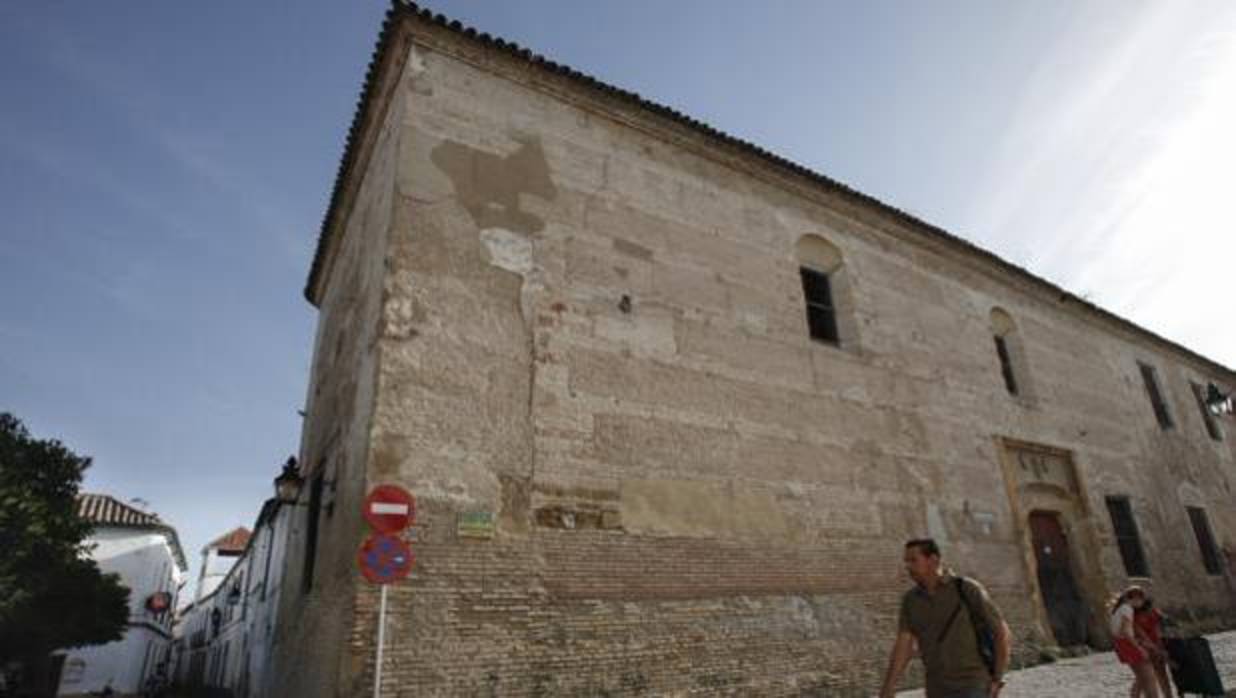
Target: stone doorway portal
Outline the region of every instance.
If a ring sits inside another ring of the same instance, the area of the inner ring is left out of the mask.
[[[1037,565],[1037,576],[1044,605],[1051,628],[1058,644],[1065,646],[1087,644],[1088,609],[1081,595],[1073,573],[1068,540],[1060,520],[1060,513],[1039,510],[1029,513],[1029,524]]]
[[[1049,645],[1105,647],[1108,641],[1106,615],[1102,611],[1108,595],[1107,586],[1098,563],[1101,551],[1089,509],[1085,483],[1070,451],[1043,444],[998,437],[1011,511],[1022,546],[1026,577],[1039,642]]]

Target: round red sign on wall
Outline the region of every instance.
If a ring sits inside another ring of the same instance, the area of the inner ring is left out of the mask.
[[[153,613],[161,613],[167,610],[171,604],[171,597],[170,593],[163,591],[152,593],[146,600],[146,608]]]
[[[401,531],[414,523],[416,514],[415,499],[411,493],[399,486],[383,484],[374,488],[364,500],[363,509],[363,516],[372,528],[381,533],[392,534]]]

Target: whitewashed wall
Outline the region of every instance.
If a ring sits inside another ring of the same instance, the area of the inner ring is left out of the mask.
[[[268,695],[275,676],[271,662],[279,590],[283,573],[288,521],[293,508],[282,507],[274,510],[268,519],[259,519],[247,549],[241,557],[227,559],[233,563],[223,577],[211,572],[210,564],[219,565],[219,558],[208,553],[204,556],[202,581],[210,580],[209,590],[182,612],[177,624],[176,679],[180,684],[226,689],[237,698],[257,698]],[[217,611],[219,619],[217,626],[212,620]]]
[[[88,539],[93,546],[91,554],[103,572],[119,574],[123,584],[130,589],[129,604],[129,625],[122,641],[67,651],[58,696],[73,696],[101,690],[108,685],[119,694],[136,693],[147,677],[155,672],[160,663],[167,660],[170,647],[172,618],[178,592],[186,577],[186,571],[179,566],[166,534],[149,530],[118,528],[100,528]],[[156,592],[168,592],[173,598],[168,612],[156,615],[145,608],[147,599]]]

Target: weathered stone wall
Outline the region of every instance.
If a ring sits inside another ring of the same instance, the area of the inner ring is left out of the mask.
[[[378,221],[351,215],[325,295],[314,386],[365,382],[377,360],[376,400],[365,444],[365,410],[309,422],[306,454],[338,420],[350,425],[346,463],[366,463],[368,481],[401,483],[419,496],[418,567],[410,580],[392,588],[384,695],[601,695],[606,694],[869,695],[894,632],[896,600],[908,583],[900,571],[901,543],[910,536],[935,535],[954,566],[985,581],[1010,618],[1023,657],[1049,642],[1024,517],[1036,506],[1060,510],[1095,619],[1103,596],[1126,582],[1104,503],[1105,495],[1130,495],[1160,600],[1219,624],[1233,612],[1225,579],[1204,575],[1183,503],[1205,505],[1220,544],[1236,544],[1236,510],[1229,504],[1234,438],[1208,440],[1186,381],[1212,378],[1216,369],[1064,299],[1040,285],[845,195],[813,185],[634,106],[420,20],[370,173],[396,171],[388,242]],[[795,248],[804,235],[821,236],[842,253],[846,306],[841,349],[808,339]],[[377,589],[360,585],[341,676],[294,695],[355,695],[372,679]],[[347,340],[356,350],[333,367],[320,365],[332,328],[381,299],[376,352],[362,330]],[[992,341],[992,309],[1001,308],[1016,327],[1021,397],[1007,394]],[[1011,453],[1022,442],[1055,449],[1075,474],[1061,486],[1034,481]],[[1158,428],[1138,376],[1138,360],[1157,365],[1178,426],[1169,433]],[[356,573],[343,542],[328,574],[342,593]],[[493,535],[460,535],[463,514],[493,514]],[[326,534],[354,547],[361,538],[354,521]],[[359,286],[341,281],[347,268],[368,270]],[[370,283],[384,262],[381,289]]]

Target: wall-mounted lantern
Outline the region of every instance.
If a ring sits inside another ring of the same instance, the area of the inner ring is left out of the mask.
[[[274,479],[274,484],[277,501],[282,504],[296,504],[304,484],[304,478],[300,476],[296,457],[289,457],[285,463],[279,476]]]

